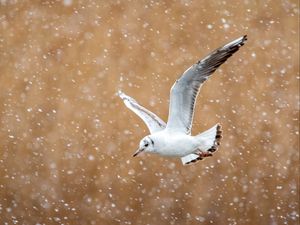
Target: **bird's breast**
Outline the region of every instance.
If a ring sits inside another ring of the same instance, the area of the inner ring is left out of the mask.
[[[161,155],[170,156],[184,156],[193,152],[196,147],[194,142],[193,137],[183,134],[172,134],[164,133],[157,141],[157,147],[156,152]]]

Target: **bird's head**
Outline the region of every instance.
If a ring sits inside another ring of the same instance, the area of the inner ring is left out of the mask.
[[[153,139],[152,139],[149,134],[149,136],[144,137],[140,142],[138,150],[134,153],[133,157],[137,156],[140,153],[144,151],[147,152],[154,152],[154,143]]]

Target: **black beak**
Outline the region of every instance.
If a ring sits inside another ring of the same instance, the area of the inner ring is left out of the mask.
[[[138,149],[133,155],[134,158],[136,156],[143,151],[145,150],[143,149]]]

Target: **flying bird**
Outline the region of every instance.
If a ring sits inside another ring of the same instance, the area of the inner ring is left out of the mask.
[[[206,157],[211,156],[218,149],[222,135],[221,124],[216,124],[211,128],[197,135],[193,136],[191,134],[192,123],[194,114],[195,102],[202,84],[206,81],[215,70],[243,46],[247,39],[245,35],[217,49],[204,58],[188,68],[174,84],[171,89],[170,94],[169,114],[167,124],[154,113],[139,105],[137,101],[120,91],[118,93],[124,102],[126,106],[139,116],[145,123],[151,133],[141,140],[138,149],[133,156],[136,156],[142,152],[156,153],[163,156],[180,157],[184,165],[196,162]]]

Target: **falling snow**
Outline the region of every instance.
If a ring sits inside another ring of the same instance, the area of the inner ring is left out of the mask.
[[[0,87],[1,124],[0,129],[0,218],[1,224],[119,224],[220,224],[236,225],[268,224],[299,224],[299,31],[298,25],[299,5],[296,1],[281,0],[277,1],[222,1],[202,2],[185,0],[179,1],[77,1],[71,0],[49,1],[32,1],[0,0]],[[196,134],[219,122],[223,125],[224,135],[219,151],[211,157],[191,166],[182,166],[180,160],[149,155],[131,158],[141,138],[148,134],[147,127],[130,111],[126,108],[116,94],[120,89],[167,121],[170,88],[179,75],[195,62],[217,47],[247,33],[249,41],[218,70],[202,88],[198,99],[192,133]]]

